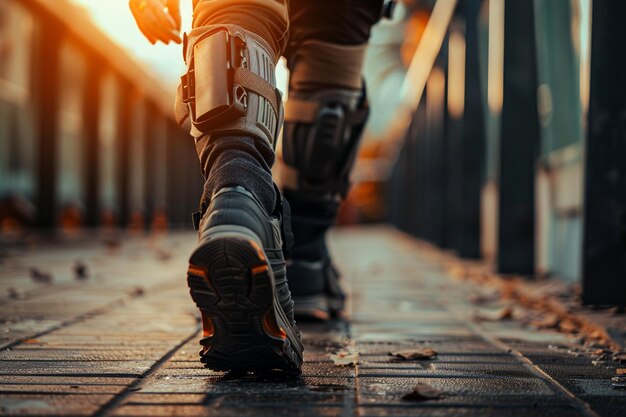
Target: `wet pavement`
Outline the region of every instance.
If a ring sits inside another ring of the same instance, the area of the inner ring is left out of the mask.
[[[580,341],[553,331],[533,329],[499,312],[500,305],[476,305],[477,295],[486,289],[451,278],[429,249],[391,228],[372,227],[339,229],[333,232],[330,244],[350,295],[347,319],[326,324],[302,323],[306,349],[302,376],[286,378],[281,373],[240,377],[208,371],[198,360],[199,324],[185,284],[186,258],[194,243],[193,233],[175,233],[165,236],[124,238],[79,237],[54,244],[24,244],[3,249],[0,268],[0,415],[129,416],[469,416],[623,416],[626,412],[626,391],[612,381],[621,365],[603,352],[603,346],[583,346]],[[428,348],[438,353],[427,360],[405,360],[390,356],[390,352]],[[358,365],[337,367],[328,355],[342,350],[359,353]],[[420,383],[440,391],[433,398],[405,398]]]

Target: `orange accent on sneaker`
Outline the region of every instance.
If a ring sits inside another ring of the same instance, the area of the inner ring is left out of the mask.
[[[205,268],[204,268],[190,264],[188,270],[188,274],[199,276],[205,279],[208,279],[208,274]]]
[[[264,252],[262,248],[260,247],[258,243],[252,240],[250,240],[251,245],[254,247],[260,260],[264,262],[266,261],[266,257]]]
[[[269,336],[277,337],[281,339],[286,340],[287,336],[285,331],[282,327],[278,326],[275,318],[273,309],[270,309],[265,313],[262,324],[263,325],[263,329]]]
[[[251,270],[252,275],[257,275],[268,271],[269,269],[268,265],[258,265],[260,266],[253,267]]]
[[[312,316],[310,317],[312,317],[318,320],[325,321],[330,320],[330,316],[328,313],[318,309],[312,309],[306,312]]]
[[[201,311],[202,322],[203,332],[203,336],[204,338],[211,337],[214,335],[215,330],[212,318],[209,314],[202,310]]]

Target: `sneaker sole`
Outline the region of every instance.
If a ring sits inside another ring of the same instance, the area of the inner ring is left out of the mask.
[[[294,312],[295,316],[298,321],[327,321],[332,318],[327,299],[325,295],[297,296],[292,295],[294,302]]]
[[[192,298],[201,312],[203,320],[203,338],[200,343],[203,347],[200,353],[202,361],[206,367],[216,371],[238,371],[251,372],[278,369],[299,374],[302,363],[302,344],[277,301],[273,272],[260,243],[241,233],[233,232],[219,232],[197,247],[190,258],[187,280]]]
[[[324,294],[319,295],[303,296],[298,296],[292,295],[295,304],[294,309],[294,313],[297,320],[308,321],[327,321],[334,319],[341,318],[344,308],[344,299],[334,298]]]
[[[314,321],[327,321],[336,318],[340,318],[345,306],[345,298],[333,295],[324,287],[330,284],[326,281],[333,278],[327,276],[326,266],[320,261],[314,262],[299,260],[297,261],[292,261],[288,267],[288,271],[287,275],[293,286],[291,294],[295,304],[294,311],[297,320]],[[317,286],[311,286],[311,283],[317,283]],[[300,285],[307,282],[307,285]],[[302,291],[304,294],[297,292]]]

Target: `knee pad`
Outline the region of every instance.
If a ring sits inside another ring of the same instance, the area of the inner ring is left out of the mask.
[[[182,76],[177,95],[176,114],[178,123],[184,125],[188,120],[191,135],[198,141],[201,137],[235,136],[242,135],[249,136],[265,141],[273,148],[283,120],[282,95],[276,87],[275,76],[275,66],[276,58],[267,42],[255,34],[235,25],[204,26],[193,30],[184,38],[184,56],[189,70]]]
[[[286,191],[297,192],[298,198],[321,202],[339,202],[348,192],[350,183],[349,176],[355,161],[363,128],[368,116],[368,108],[364,89],[360,91],[337,89],[327,89],[303,99],[290,97],[285,109],[285,123],[282,144],[282,156],[283,164],[279,174],[281,184]]]

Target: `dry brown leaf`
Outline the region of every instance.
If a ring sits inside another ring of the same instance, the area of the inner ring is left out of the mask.
[[[500,299],[500,294],[496,292],[492,292],[490,293],[475,293],[470,296],[470,303],[478,305],[488,304],[496,301]]]
[[[559,323],[559,329],[564,332],[567,333],[574,333],[578,332],[579,328],[579,326],[571,320],[567,319],[563,320]]]
[[[9,298],[16,299],[22,299],[27,298],[25,293],[20,290],[16,289],[17,288],[9,287],[7,291]]]
[[[511,315],[510,317],[506,317],[520,322],[528,324],[534,320],[538,316],[532,311],[518,306],[514,306],[516,307],[512,308]]]
[[[427,348],[420,348],[410,349],[394,352],[389,352],[389,355],[405,360],[425,360],[433,358],[437,355],[437,351],[431,348],[425,347]]]
[[[621,364],[626,364],[626,353],[622,352],[613,355],[613,360],[614,360]]]
[[[139,297],[144,296],[146,291],[145,290],[143,287],[134,287],[129,293],[130,296],[133,297]]]
[[[513,307],[508,306],[495,310],[481,310],[475,313],[474,318],[479,321],[499,321],[508,319],[512,318],[513,314]]]
[[[606,340],[607,336],[606,332],[602,329],[593,329],[589,334],[589,338],[598,340],[599,341]],[[606,343],[600,343],[604,345]]]
[[[157,259],[161,261],[167,261],[173,257],[171,256],[173,256],[171,252],[164,249],[158,248],[155,250]]]
[[[120,248],[122,244],[121,243],[119,240],[113,239],[106,239],[104,242],[105,246],[111,251],[115,251]]]
[[[354,365],[358,364],[359,360],[359,352],[350,352],[342,350],[334,354],[329,354],[330,358],[336,366],[345,366]]]
[[[558,315],[554,314],[548,314],[537,320],[531,321],[530,324],[532,326],[539,329],[549,329],[556,328],[560,322]]]
[[[89,278],[89,274],[87,265],[84,262],[80,261],[76,261],[73,267],[75,278],[77,280],[85,280]]]
[[[464,278],[465,276],[465,269],[462,265],[458,264],[456,264],[451,266],[448,270],[448,274],[454,278]]]
[[[30,276],[33,281],[39,283],[50,284],[52,283],[54,279],[52,275],[48,272],[40,270],[37,268],[30,268]]]
[[[626,377],[620,376],[616,376],[611,379],[613,388],[622,389],[626,388]]]
[[[444,392],[438,389],[423,383],[418,383],[411,392],[407,393],[401,398],[406,401],[424,401],[440,399],[444,396]]]

